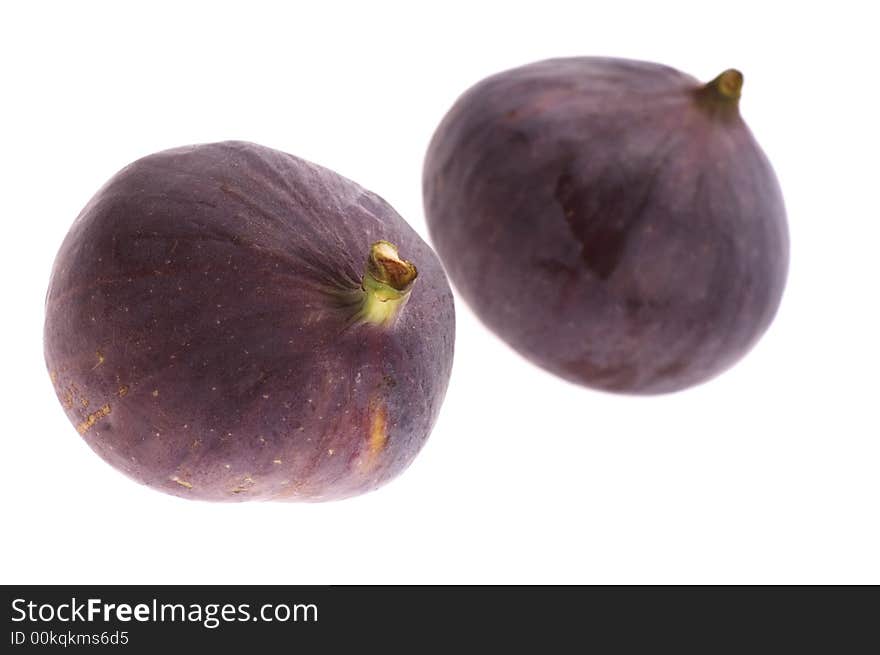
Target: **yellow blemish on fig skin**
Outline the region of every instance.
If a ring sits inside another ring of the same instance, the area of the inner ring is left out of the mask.
[[[119,397],[123,397],[128,394],[129,388],[127,385],[123,385],[118,388],[117,394]]]
[[[101,352],[96,350],[97,363],[95,365],[92,369],[93,370],[97,368],[102,365],[105,361],[105,357],[104,356]]]
[[[79,424],[78,428],[77,428],[80,434],[84,434],[99,420],[105,416],[109,415],[111,411],[110,405],[106,404],[98,410],[89,415],[86,420]]]
[[[159,393],[158,389],[152,391],[152,396],[154,397],[158,397]]]
[[[388,436],[387,431],[387,411],[385,406],[380,400],[371,404],[369,419],[369,430],[365,449],[357,464],[363,473],[372,470],[376,465],[387,443]]]
[[[181,479],[176,476],[175,476],[171,478],[172,481],[188,489],[192,489],[193,487],[192,483],[189,482]]]
[[[84,398],[81,401],[81,403],[84,408],[89,406],[90,401],[88,399]]]
[[[385,446],[385,444],[388,440],[388,419],[385,409],[385,405],[379,405],[373,412],[373,419],[370,425],[370,441],[368,446],[370,454],[374,456],[379,454]]]
[[[53,384],[53,385],[57,383],[57,373],[54,371],[50,371],[49,376],[50,374],[50,379]]]
[[[383,450],[387,440],[387,412],[384,404],[377,403],[372,413],[369,439],[368,444],[368,453],[371,457],[375,457]]]
[[[282,464],[282,460],[280,459],[274,459],[273,462],[275,464]]]
[[[255,483],[255,482],[250,476],[246,476],[242,479],[241,483],[232,489],[231,488],[231,493],[238,494],[249,490]]]

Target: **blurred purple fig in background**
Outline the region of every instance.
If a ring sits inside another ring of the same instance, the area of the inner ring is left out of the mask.
[[[486,325],[533,362],[573,382],[610,391],[644,394],[676,391],[707,380],[734,364],[755,344],[774,318],[782,295],[788,267],[788,233],[782,196],[773,170],[739,113],[742,74],[729,69],[707,84],[663,65],[627,60],[585,57],[544,61],[491,76],[467,91],[446,115],[432,139],[424,167],[424,199],[430,235],[454,285]]]

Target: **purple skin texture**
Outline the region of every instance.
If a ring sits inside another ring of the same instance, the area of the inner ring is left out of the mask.
[[[403,471],[423,446],[437,417],[448,383],[453,358],[454,312],[452,294],[437,256],[384,200],[333,172],[281,152],[242,141],[176,148],[140,159],[119,172],[94,196],[76,220],[57,255],[47,297],[44,339],[46,366],[67,415],[89,446],[110,464],[142,484],[181,497],[214,501],[338,499],[372,490]]]
[[[782,295],[788,268],[788,233],[782,195],[771,167],[737,109],[743,75],[732,69],[705,85],[685,74],[657,64],[607,58],[571,58],[539,62],[489,77],[466,92],[445,116],[429,145],[422,182],[430,236],[454,285],[486,325],[533,362],[573,382],[603,390],[639,394],[670,393],[710,379],[736,362],[754,345],[773,319]]]

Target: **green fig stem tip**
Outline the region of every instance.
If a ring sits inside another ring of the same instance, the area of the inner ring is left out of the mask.
[[[739,70],[733,69],[727,69],[706,85],[709,88],[713,89],[720,97],[734,101],[740,99],[743,82],[743,75]]]
[[[400,257],[396,246],[386,241],[378,241],[372,244],[367,260],[365,273],[362,280],[363,300],[359,315],[363,322],[386,327],[393,325],[405,305],[418,273],[416,266]]]

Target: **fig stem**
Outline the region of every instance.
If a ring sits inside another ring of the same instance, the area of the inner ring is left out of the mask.
[[[695,94],[698,101],[706,110],[719,117],[732,117],[738,115],[738,106],[743,84],[743,74],[737,69],[727,69],[705,85],[697,88]]]
[[[717,76],[709,85],[715,88],[720,95],[731,100],[738,100],[741,95],[741,91],[743,83],[743,75],[739,70],[733,69],[727,69]]]
[[[704,94],[711,97],[717,101],[730,102],[737,102],[741,96],[741,91],[743,84],[743,75],[739,70],[730,68],[724,71],[702,87]]]
[[[408,299],[418,273],[414,265],[400,257],[396,246],[386,241],[377,241],[371,245],[362,282],[363,298],[359,314],[360,321],[383,327],[390,327],[396,322]]]

